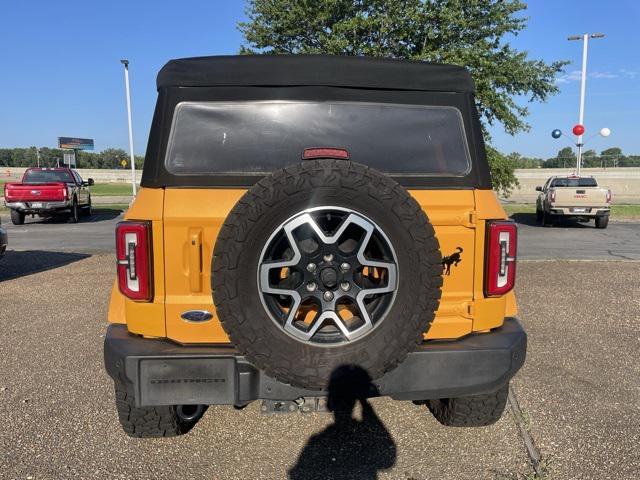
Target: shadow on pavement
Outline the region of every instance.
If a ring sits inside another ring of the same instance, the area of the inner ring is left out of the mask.
[[[573,219],[553,219],[551,227],[544,227],[539,223],[537,222],[535,213],[516,213],[509,216],[518,224],[543,228],[551,228],[554,226],[558,226],[570,228],[593,228],[594,225],[593,220],[590,222],[579,222]]]
[[[22,251],[9,250],[0,262],[0,282],[52,269],[58,268],[83,259],[90,257],[90,254],[58,252],[34,250]]]
[[[119,216],[124,212],[120,209],[94,207],[94,213],[90,216],[80,216],[78,224],[87,223],[93,223],[111,220]],[[25,220],[25,225],[36,224],[63,224],[70,223],[69,220],[68,215],[63,214],[41,218],[37,216],[33,217],[27,216]]]
[[[360,479],[365,480],[378,478],[378,472],[395,466],[397,454],[394,440],[367,400],[371,396],[376,396],[377,392],[365,370],[357,366],[348,365],[337,368],[332,374],[329,385],[327,406],[334,416],[334,423],[309,439],[300,455],[296,464],[289,472],[289,478],[293,480],[324,479]],[[353,410],[359,402],[362,412],[361,420],[353,418]]]

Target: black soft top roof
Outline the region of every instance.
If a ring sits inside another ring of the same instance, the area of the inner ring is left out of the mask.
[[[157,78],[157,89],[168,87],[256,86],[331,86],[380,89],[431,91],[444,92],[474,92],[474,84],[469,73],[464,67],[415,61],[364,57],[317,55],[239,55],[237,56],[221,56],[199,57],[171,60],[160,71]]]

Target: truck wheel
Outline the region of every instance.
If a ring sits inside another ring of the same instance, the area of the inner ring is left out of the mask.
[[[25,220],[25,214],[16,210],[12,209],[10,213],[12,223],[15,225],[23,225]]]
[[[200,419],[206,410],[206,406],[198,405],[170,406],[142,407],[135,407],[133,396],[129,395],[125,390],[116,385],[115,391],[117,411],[122,428],[130,437],[147,438],[172,437],[182,435],[190,431]]]
[[[536,209],[536,220],[538,223],[542,223],[543,217],[543,211],[539,209]]]
[[[270,376],[290,385],[317,390],[326,388],[332,372],[342,364],[359,365],[374,379],[395,368],[422,341],[432,322],[440,299],[442,280],[442,258],[432,225],[418,203],[393,179],[363,165],[343,160],[315,160],[288,167],[262,179],[241,198],[227,217],[215,245],[211,276],[214,303],[223,327],[236,347],[251,362]]]
[[[508,394],[509,384],[507,383],[495,392],[487,394],[427,401],[427,406],[436,419],[442,424],[446,426],[463,427],[472,427],[487,426],[493,424],[500,419],[505,407]]]
[[[544,211],[542,212],[541,225],[544,227],[552,226],[551,218],[550,215]]]
[[[78,223],[79,219],[79,212],[77,200],[78,199],[74,198],[69,216],[69,221],[72,223]]]
[[[83,207],[83,216],[90,217],[91,217],[93,213],[92,206],[92,202],[90,197],[89,196],[89,201],[87,206]]]
[[[595,218],[595,227],[599,229],[606,229],[608,225],[609,221],[609,216],[601,216]]]

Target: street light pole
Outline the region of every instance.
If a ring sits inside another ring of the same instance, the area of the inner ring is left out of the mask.
[[[126,94],[127,112],[128,116],[128,126],[129,142],[130,156],[132,179],[132,187],[133,197],[137,196],[136,195],[136,185],[135,162],[133,142],[132,122],[131,107],[130,91],[129,80],[129,74],[128,69],[129,61],[125,59],[120,60],[124,67],[125,82]]]
[[[580,107],[579,110],[579,118],[578,125],[584,125],[584,109],[585,103],[586,81],[587,62],[588,42],[589,38],[603,38],[605,34],[598,33],[594,34],[586,34],[568,37],[568,41],[579,40],[583,40],[582,70],[581,77]],[[579,177],[582,160],[583,138],[582,134],[578,136],[577,147],[577,166],[576,173]]]

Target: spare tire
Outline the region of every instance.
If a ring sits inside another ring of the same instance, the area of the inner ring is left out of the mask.
[[[434,318],[441,294],[442,277],[441,254],[434,230],[423,210],[407,191],[391,178],[363,165],[343,160],[313,160],[279,170],[259,181],[235,205],[221,229],[214,250],[211,282],[217,314],[232,343],[249,361],[277,380],[299,387],[320,390],[326,387],[333,370],[344,364],[361,366],[374,379],[393,369],[420,343]]]

